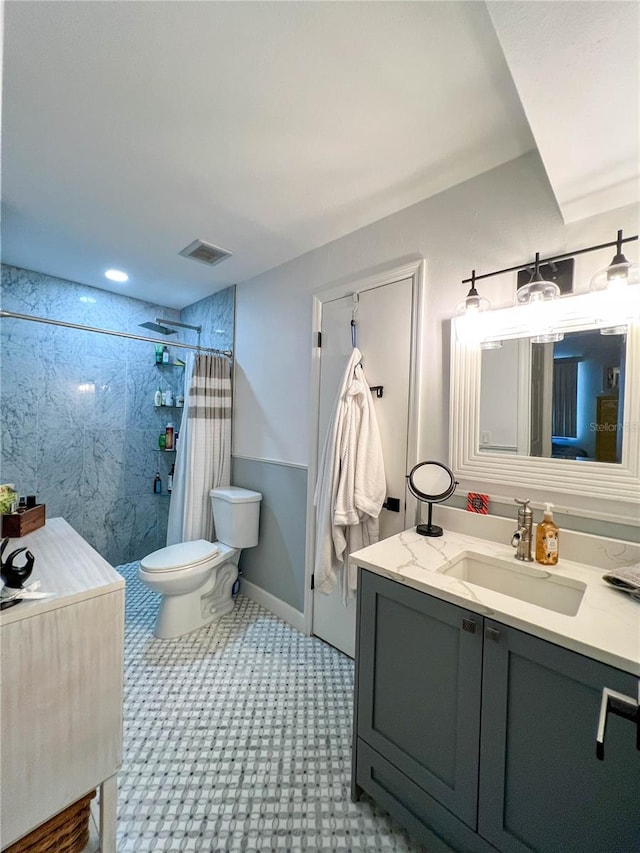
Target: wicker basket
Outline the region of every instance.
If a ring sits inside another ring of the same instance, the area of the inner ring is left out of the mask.
[[[2,853],[79,853],[87,846],[89,839],[89,828],[90,806],[91,799],[95,797],[95,790],[50,819],[10,846],[4,849]]]

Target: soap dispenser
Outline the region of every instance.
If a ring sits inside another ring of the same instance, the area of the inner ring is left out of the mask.
[[[559,550],[558,546],[559,538],[559,527],[553,522],[552,507],[552,503],[545,503],[545,508],[543,521],[537,525],[536,536],[536,561],[543,565],[550,566],[554,566],[558,563]]]

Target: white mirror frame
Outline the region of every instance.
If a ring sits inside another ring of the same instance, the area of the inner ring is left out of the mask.
[[[576,497],[570,504],[583,507],[587,498],[594,516],[610,516],[614,504],[618,504],[625,515],[637,520],[640,503],[640,320],[632,321],[627,328],[627,348],[624,396],[624,428],[621,463],[583,462],[562,459],[521,456],[479,451],[481,352],[479,346],[466,346],[458,341],[454,318],[451,333],[450,462],[456,478],[475,485],[490,484],[517,487],[520,491],[535,490],[542,494],[554,493]],[[492,325],[494,330],[500,328],[502,314],[504,337],[526,337],[513,321],[518,309],[509,308],[493,312]],[[564,312],[565,316],[553,327],[565,332],[594,328],[593,318],[583,313]],[[583,301],[581,297],[572,297],[576,306]]]

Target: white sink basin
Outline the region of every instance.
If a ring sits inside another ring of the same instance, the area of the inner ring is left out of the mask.
[[[452,565],[441,572],[451,577],[569,616],[575,616],[581,603],[586,587],[582,582],[560,576],[530,563],[503,560],[498,558],[466,552]]]

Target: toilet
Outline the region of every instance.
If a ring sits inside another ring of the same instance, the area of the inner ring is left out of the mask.
[[[213,622],[232,610],[234,605],[232,591],[238,576],[238,562],[242,548],[254,547],[258,543],[259,509],[262,496],[259,492],[232,486],[211,489],[210,498],[218,541],[212,543],[203,539],[171,545],[153,552],[141,560],[138,576],[145,585],[162,595],[154,631],[156,636],[163,639],[176,638]]]

